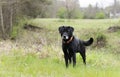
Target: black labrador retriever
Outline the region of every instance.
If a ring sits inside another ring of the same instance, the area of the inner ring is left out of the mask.
[[[62,49],[64,53],[64,60],[65,58],[66,67],[68,67],[68,60],[70,64],[71,62],[71,58],[73,62],[73,68],[76,64],[76,53],[79,52],[81,54],[83,61],[84,64],[86,64],[86,53],[85,46],[88,46],[92,44],[93,42],[93,38],[91,38],[87,41],[83,41],[76,38],[75,37],[73,34],[74,28],[69,26],[63,26],[59,27],[59,33],[61,34],[62,40]]]

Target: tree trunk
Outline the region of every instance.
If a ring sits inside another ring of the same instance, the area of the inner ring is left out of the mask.
[[[12,32],[13,20],[13,11],[11,7],[10,14],[10,34]]]
[[[2,5],[0,7],[0,16],[1,22],[1,26],[2,38],[5,39],[5,32],[4,25],[3,16]]]

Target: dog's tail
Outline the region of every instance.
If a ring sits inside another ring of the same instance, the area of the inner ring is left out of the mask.
[[[86,46],[88,46],[92,44],[94,40],[92,39],[94,38],[91,38],[87,41],[83,41],[83,44]]]

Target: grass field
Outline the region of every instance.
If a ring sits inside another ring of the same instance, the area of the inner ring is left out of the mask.
[[[10,40],[4,41],[0,41],[0,77],[119,77],[120,75],[120,31],[114,32],[108,32],[108,28],[111,26],[119,25],[120,24],[120,20],[118,19],[114,19],[94,20],[83,20],[81,19],[75,20],[55,19],[34,19],[27,22],[28,23],[37,26],[41,27],[41,31],[36,31],[22,30],[22,32],[20,36],[14,41],[8,41]],[[92,46],[88,47],[87,48],[87,64],[85,67],[83,63],[82,64],[82,60],[81,55],[77,54],[77,63],[75,68],[72,67],[72,63],[68,68],[65,67],[63,55],[61,48],[61,38],[58,31],[58,27],[62,25],[69,25],[74,27],[75,29],[74,35],[81,39],[87,40],[91,37],[93,37],[95,41],[94,42]],[[96,45],[97,38],[101,36],[103,36],[105,44],[101,48],[101,46]]]

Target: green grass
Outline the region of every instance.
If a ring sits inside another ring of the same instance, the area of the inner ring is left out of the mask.
[[[64,64],[64,61],[56,57],[41,58],[35,53],[31,53],[23,54],[23,52],[19,51],[12,51],[8,54],[5,54],[1,55],[0,60],[0,76],[3,77],[36,77],[81,77],[114,77],[119,77],[120,73],[119,64],[120,63],[119,60],[116,59],[114,55],[110,54],[107,54],[103,52],[102,53],[98,52],[99,53],[94,52],[94,51],[87,54],[87,65],[85,66],[83,65],[81,57],[78,54],[77,57],[77,64],[75,68],[72,67],[72,63],[69,67],[70,68],[66,68]]]
[[[120,21],[120,20],[116,19],[99,19],[95,20],[87,19],[86,20],[80,19],[73,19],[69,20],[65,19],[35,19],[33,20],[29,21],[31,22],[27,22],[38,26],[46,27],[46,28],[55,30],[56,28],[62,25],[66,25],[73,26],[77,29],[75,30],[79,30],[81,28],[90,28],[97,29],[95,28],[99,29],[100,28],[105,29],[109,27],[107,26],[112,26],[118,24]]]
[[[0,77],[119,77],[120,75],[120,50],[120,36],[119,31],[117,32],[110,33],[106,30],[111,26],[112,26],[116,25],[120,23],[120,19],[113,19],[93,20],[87,20],[79,19],[75,20],[57,19],[33,19],[29,21],[27,23],[38,26],[43,28],[41,30],[36,32],[24,30],[22,32],[22,36],[21,34],[17,40],[12,43],[18,46],[17,48],[13,48],[8,52],[4,51],[0,53]],[[58,27],[62,25],[69,25],[74,27],[75,29],[74,35],[81,39],[87,40],[91,37],[95,38],[94,39],[94,42],[92,46],[88,47],[87,48],[87,64],[85,67],[84,65],[81,58],[80,54],[77,54],[77,63],[75,68],[74,69],[71,63],[67,69],[65,66],[64,59],[61,47],[61,38],[58,31]],[[97,47],[95,47],[97,37],[101,37],[99,36],[104,36],[106,40],[106,46],[101,48]]]

